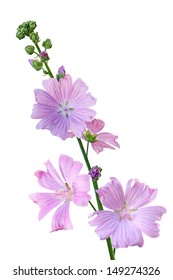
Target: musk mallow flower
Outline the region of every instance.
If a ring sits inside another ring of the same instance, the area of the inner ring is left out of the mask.
[[[94,119],[90,122],[87,122],[87,127],[84,133],[83,134],[84,139],[89,142],[90,142],[92,147],[97,154],[103,151],[104,148],[115,149],[115,147],[119,148],[120,147],[118,143],[116,141],[118,137],[119,136],[116,136],[111,133],[105,132],[101,132],[100,134],[100,131],[104,128],[105,124],[102,120],[98,119]]]
[[[65,155],[61,155],[59,159],[59,167],[61,174],[61,178],[60,176],[49,160],[45,164],[47,171],[36,171],[35,174],[38,179],[38,183],[43,187],[47,189],[49,192],[34,193],[29,196],[40,208],[39,216],[39,220],[43,218],[46,214],[54,208],[58,207],[53,217],[52,222],[52,231],[72,229],[72,224],[70,219],[69,210],[71,201],[78,206],[87,206],[88,202],[91,198],[88,192],[90,189],[90,182],[89,175],[86,174],[80,175],[79,174],[82,167],[82,163],[73,160],[72,158]]]
[[[92,93],[87,92],[88,88],[86,84],[80,79],[78,79],[73,83],[70,75],[66,74],[65,76],[58,81],[56,78],[51,78],[43,81],[43,86],[46,90],[38,89],[35,90],[35,96],[37,104],[34,105],[33,111],[31,117],[35,119],[41,119],[37,125],[37,129],[48,129],[54,135],[59,137],[64,140],[69,137],[69,132],[72,132],[75,136],[80,138],[83,132],[86,127],[86,123],[92,120],[95,115],[95,111],[88,107],[95,105],[96,99],[90,94]]]
[[[166,208],[159,206],[152,206],[142,207],[153,201],[157,194],[157,190],[149,188],[148,186],[142,183],[137,180],[129,180],[127,184],[125,193],[124,195],[123,189],[119,181],[115,177],[110,177],[111,181],[104,187],[101,188],[97,191],[100,199],[104,206],[110,210],[97,211],[90,215],[90,218],[96,216],[89,222],[91,226],[96,226],[96,232],[99,236],[101,240],[110,237],[112,242],[113,247],[118,248],[138,245],[139,247],[143,246],[144,241],[143,239],[142,232],[151,237],[159,237],[159,224],[155,221],[159,221],[164,213],[166,213]]]

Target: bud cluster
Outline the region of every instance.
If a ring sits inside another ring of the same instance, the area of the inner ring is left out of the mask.
[[[29,55],[37,54],[36,55],[37,57],[33,59],[29,59],[29,62],[33,68],[37,71],[41,70],[42,69],[44,74],[48,74],[47,69],[46,71],[43,67],[43,62],[48,68],[47,63],[48,59],[49,61],[49,55],[48,57],[47,49],[49,49],[52,47],[52,43],[50,39],[45,39],[47,40],[43,41],[42,46],[44,49],[45,50],[41,51],[38,45],[38,44],[40,40],[38,33],[39,32],[35,32],[35,27],[36,29],[37,25],[35,21],[26,21],[28,22],[23,22],[22,24],[18,26],[17,30],[16,37],[20,40],[25,38],[25,36],[28,36],[34,44],[35,45],[27,45],[25,48],[26,53]]]

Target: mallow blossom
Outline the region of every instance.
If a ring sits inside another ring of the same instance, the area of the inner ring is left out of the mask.
[[[52,220],[52,231],[72,229],[72,224],[70,218],[69,211],[70,203],[73,202],[79,206],[88,206],[88,201],[92,198],[87,193],[90,189],[90,182],[89,175],[84,174],[82,175],[78,175],[82,167],[82,163],[73,160],[72,158],[65,155],[61,155],[59,159],[59,168],[62,175],[61,178],[49,160],[45,164],[47,171],[39,171],[35,172],[36,177],[38,178],[38,182],[41,186],[52,192],[38,193],[34,193],[30,195],[30,198],[41,208],[39,214],[39,220],[43,218],[46,214],[54,208],[58,206]]]
[[[149,188],[148,186],[140,182],[136,179],[129,180],[127,184],[125,193],[124,195],[123,189],[120,182],[116,178],[110,177],[111,181],[106,186],[101,188],[97,191],[100,199],[104,206],[111,210],[107,210],[97,211],[89,216],[90,218],[96,215],[93,219],[89,222],[91,226],[96,226],[96,233],[99,235],[100,239],[106,239],[110,236],[112,243],[113,247],[118,248],[138,245],[139,247],[143,246],[144,241],[143,239],[142,232],[146,234],[151,237],[159,237],[159,224],[155,221],[161,220],[162,215],[166,212],[166,208],[159,206],[154,206],[142,207],[153,201],[157,194],[157,190]]]
[[[116,136],[111,133],[105,132],[101,132],[100,134],[100,131],[104,128],[105,124],[102,120],[98,119],[94,119],[90,122],[87,122],[87,127],[84,133],[83,134],[84,139],[89,142],[90,142],[92,147],[97,154],[103,151],[104,148],[115,149],[115,147],[118,148],[120,147],[116,140],[117,140],[118,136]]]
[[[54,135],[59,137],[63,140],[69,137],[69,133],[73,133],[77,137],[81,137],[83,132],[86,127],[86,123],[91,121],[95,115],[95,111],[90,108],[91,106],[95,105],[96,99],[90,94],[92,93],[87,92],[88,88],[86,84],[80,79],[78,79],[73,83],[70,75],[66,74],[63,78],[59,79],[59,81],[55,78],[51,78],[43,81],[43,86],[45,90],[41,89],[37,89],[34,91],[37,104],[34,105],[32,115],[32,119],[41,119],[37,125],[37,129],[48,129]]]

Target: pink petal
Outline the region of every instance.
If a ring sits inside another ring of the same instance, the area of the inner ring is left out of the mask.
[[[104,148],[116,149],[115,148],[106,143],[99,141],[95,141],[97,142],[91,143],[92,147],[97,154],[98,154],[103,151]]]
[[[74,228],[73,227],[70,219],[69,212],[70,203],[71,202],[67,201],[59,207],[56,211],[53,217],[52,222],[52,231],[62,230],[66,230]]]
[[[42,187],[53,190],[56,190],[64,188],[65,190],[65,188],[64,184],[56,171],[50,161],[48,161],[45,163],[47,170],[47,172],[43,171],[37,171],[35,172],[35,176],[38,177],[38,182]]]
[[[135,180],[129,180],[126,187],[125,197],[126,205],[128,209],[136,209],[145,205],[153,201],[157,194],[157,191],[158,190],[149,188],[148,186],[143,183],[139,182],[136,178]]]
[[[61,203],[62,201],[61,199],[57,199],[50,193],[34,193],[29,196],[33,201],[34,203],[38,204],[38,205],[41,209],[38,216],[39,220],[41,219],[50,211],[55,207]]]
[[[96,232],[99,236],[101,240],[104,239],[106,239],[112,235],[113,231],[115,231],[116,227],[118,226],[119,220],[119,215],[116,213],[111,211],[106,210],[102,211],[96,211],[88,217],[92,218],[94,215],[98,215],[92,220],[88,223],[92,226],[96,226]]]
[[[118,225],[113,232],[111,238],[112,243],[113,247],[118,248],[126,248],[129,246],[133,246],[137,245],[140,247],[142,247],[144,242],[143,240],[142,233],[133,223],[133,222],[127,219],[125,221],[124,219],[120,221]]]
[[[87,127],[91,134],[96,134],[103,129],[103,128],[105,124],[102,120],[98,119],[96,119],[92,120],[93,121],[87,123]]]
[[[77,161],[73,161],[73,159],[72,158],[65,155],[61,155],[59,159],[59,167],[63,177],[66,183],[72,184],[77,177],[82,167],[82,163],[81,163]]]
[[[90,179],[89,175],[85,174],[81,175],[79,175],[76,179],[74,185],[73,183],[73,187],[75,191],[76,192],[80,191],[81,192],[88,192],[90,189]]]
[[[74,194],[73,201],[76,205],[81,206],[87,206],[89,201],[91,198],[92,197],[85,192],[81,192],[79,191],[75,193]]]
[[[138,209],[138,210],[131,214],[131,216],[133,219],[134,224],[143,232],[149,236],[152,237],[158,237],[159,235],[159,224],[156,223],[156,220],[160,221],[162,216],[165,212],[166,214],[166,209],[164,207],[158,206],[149,206],[151,207],[146,207]]]
[[[116,178],[112,177],[110,178],[112,182],[108,183],[105,187],[100,188],[97,192],[99,195],[99,197],[104,206],[112,210],[122,210],[122,209],[124,205],[124,193],[121,184]]]
[[[109,144],[119,148],[120,146],[116,141],[118,138],[118,136],[116,136],[110,133],[104,132],[103,133],[99,133],[97,136],[97,141],[99,141],[109,143]],[[109,147],[110,149],[110,146]]]

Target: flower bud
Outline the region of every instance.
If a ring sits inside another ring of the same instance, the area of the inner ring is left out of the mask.
[[[64,66],[62,65],[58,70],[58,74],[56,74],[56,77],[58,81],[65,76],[66,71],[65,70]]]
[[[32,59],[29,59],[29,62],[33,68],[37,71],[41,70],[43,66],[43,63],[41,61]]]
[[[41,52],[39,56],[40,56],[41,59],[44,63],[44,61],[48,61],[49,59],[48,53],[46,51],[42,51],[44,52]]]
[[[28,21],[28,25],[30,33],[31,32],[33,32],[36,27],[37,27],[37,25],[35,21]]]
[[[25,33],[20,30],[17,30],[16,37],[20,40],[24,38],[25,38]]]
[[[92,180],[93,180],[97,181],[101,175],[101,173],[102,169],[100,167],[96,166],[92,167],[88,174],[91,176]]]
[[[38,43],[40,39],[39,40],[38,32],[34,33],[36,32],[32,32],[29,36],[30,38],[33,42],[33,43],[37,44]]]
[[[34,53],[35,49],[35,47],[31,45],[29,45],[25,47],[25,52],[26,50],[27,54],[32,55]]]
[[[46,49],[50,49],[52,47],[52,43],[50,39],[46,39],[42,44],[42,46]]]

